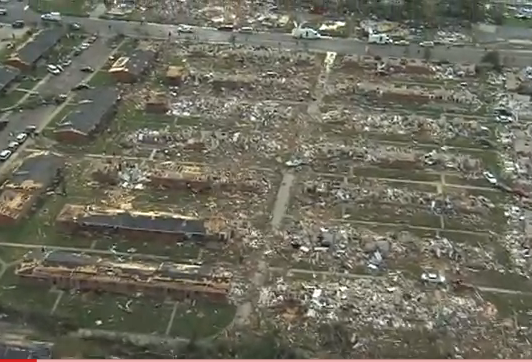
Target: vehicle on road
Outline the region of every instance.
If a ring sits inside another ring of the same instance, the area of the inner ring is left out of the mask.
[[[4,161],[8,160],[11,156],[12,155],[12,151],[7,149],[3,149],[5,150],[0,151],[0,161]]]
[[[239,32],[242,33],[246,34],[250,34],[254,32],[252,27],[243,27],[239,29]]]
[[[83,90],[87,89],[91,89],[94,88],[85,83],[80,83],[72,88],[72,91]]]
[[[12,23],[12,28],[16,29],[20,29],[24,28],[25,24],[23,20],[17,20]]]
[[[87,73],[93,73],[94,71],[94,69],[92,67],[88,66],[82,66],[84,67],[80,68],[80,71]]]
[[[84,50],[88,49],[89,48],[91,44],[86,42],[85,42],[81,44],[80,43],[79,49]]]
[[[303,24],[298,25],[298,24],[294,22],[295,27],[294,28],[291,33],[292,37],[296,38],[297,39],[305,39],[312,40],[319,39],[321,38],[321,34],[317,31],[311,28],[307,27],[303,27]]]
[[[18,142],[14,141],[11,142],[10,141],[7,147],[8,150],[14,151],[21,145]]]
[[[92,35],[88,40],[87,38],[87,43],[92,44],[98,39],[98,36],[96,35]]]
[[[70,29],[73,30],[80,30],[82,28],[80,24],[78,23],[70,23],[69,26]]]
[[[393,43],[396,45],[403,46],[407,46],[411,44],[406,40],[400,40]]]
[[[41,20],[46,21],[58,22],[61,21],[61,14],[58,12],[49,12],[51,13],[42,14],[41,16]]]
[[[70,66],[72,64],[72,60],[70,59],[66,59],[61,62],[61,66],[66,67]]]
[[[377,44],[381,45],[392,44],[393,40],[386,34],[376,33],[370,33],[368,36],[368,43],[371,44]]]
[[[491,172],[485,171],[483,173],[484,178],[490,183],[490,184],[495,185],[498,183],[497,179]]]
[[[176,29],[178,33],[193,33],[194,31],[192,27],[188,25],[183,24],[179,24]]]
[[[227,31],[231,32],[234,31],[234,26],[230,24],[223,24],[225,25],[220,25],[217,29],[217,30],[222,31]]]
[[[424,47],[434,47],[435,45],[433,41],[424,41],[419,43],[419,46]]]
[[[7,15],[7,9],[3,8],[0,8],[0,15]]]

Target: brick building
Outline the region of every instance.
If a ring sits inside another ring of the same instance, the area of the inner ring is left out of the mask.
[[[64,166],[64,159],[57,155],[50,153],[40,153],[28,157],[23,162],[13,173],[9,179],[3,184],[0,196],[0,225],[11,225],[15,224],[21,219],[28,214],[32,207],[41,196],[49,189],[55,186],[61,177],[61,171]]]
[[[102,291],[112,293],[131,295],[139,293],[155,297],[168,297],[178,299],[198,299],[202,298],[217,302],[228,302],[227,298],[231,286],[232,274],[221,268],[191,264],[178,264],[170,262],[125,261],[84,254],[76,254],[59,251],[53,251],[47,252],[35,251],[29,254],[17,267],[14,273],[23,281],[43,284],[61,289],[85,291]]]
[[[146,212],[90,206],[66,204],[56,218],[56,225],[66,232],[95,232],[145,240],[156,238],[161,241],[178,242],[187,240],[200,241],[226,241],[232,236],[224,221],[216,219],[205,220],[164,212]]]
[[[97,87],[87,91],[80,95],[78,104],[61,120],[58,123],[54,131],[55,138],[63,142],[69,143],[86,142],[94,138],[96,134],[105,129],[116,113],[118,104],[121,98],[118,89],[111,87]]]

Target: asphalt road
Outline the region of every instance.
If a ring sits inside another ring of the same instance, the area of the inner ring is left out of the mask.
[[[404,46],[394,46],[388,45],[384,46],[374,45],[369,46],[365,42],[354,39],[343,39],[339,38],[314,40],[307,41],[303,40],[296,41],[290,34],[274,33],[258,33],[246,35],[240,34],[236,36],[236,43],[254,45],[258,45],[288,49],[327,51],[335,52],[341,54],[365,54],[367,46],[370,52],[375,55],[386,56],[424,58],[424,49],[416,45]],[[81,24],[90,32],[108,33],[109,35],[119,33],[134,37],[146,37],[167,39],[169,31],[174,38],[178,39],[176,26],[163,24],[148,23],[141,25],[137,22],[133,22],[88,18],[64,17],[64,22],[76,22]],[[438,46],[431,49],[431,59],[446,60],[453,62],[461,62],[478,63],[486,52],[485,47],[460,47],[448,48],[444,46]],[[506,64],[510,66],[516,66],[520,67],[532,65],[532,50],[504,49],[508,44],[491,44],[488,49],[496,49],[500,51]],[[23,19],[29,23],[40,21],[39,15],[28,9],[26,10],[23,2],[12,1],[7,5],[8,15],[4,17],[7,23],[17,19]],[[221,32],[214,29],[202,28],[196,28],[194,33],[198,40],[208,42],[228,42],[231,34],[227,32]]]
[[[82,82],[89,74],[80,71],[80,67],[88,65],[98,70],[105,62],[112,50],[107,44],[104,38],[98,40],[88,49],[78,56],[74,58],[72,63],[64,72],[57,76],[48,75],[48,80],[40,84],[35,91],[45,96],[67,93],[76,85]],[[53,105],[49,105],[32,109],[24,110],[17,112],[13,112],[8,115],[9,123],[4,131],[0,132],[0,148],[4,148],[10,141],[10,133],[16,133],[22,131],[29,125],[34,125],[38,127],[44,127],[56,110],[57,106]]]

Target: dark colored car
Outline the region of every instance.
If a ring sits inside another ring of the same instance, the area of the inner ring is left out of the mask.
[[[24,21],[20,20],[18,20],[12,23],[12,28],[17,29],[19,29],[24,28],[25,24]]]

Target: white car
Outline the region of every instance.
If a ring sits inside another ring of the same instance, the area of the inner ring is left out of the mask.
[[[3,8],[0,8],[0,15],[7,15],[7,9]]]
[[[13,141],[8,144],[7,149],[10,150],[14,151],[21,145],[17,142]]]
[[[78,47],[82,50],[85,50],[89,48],[90,47],[90,43],[85,42],[83,43]]]
[[[194,32],[192,27],[188,25],[182,24],[181,24],[177,26],[177,32],[180,33],[192,33]]]
[[[436,272],[423,272],[421,276],[421,280],[424,282],[429,283],[439,284],[443,284],[447,281],[446,280],[445,276]]]
[[[18,143],[21,144],[25,142],[27,140],[28,136],[26,133],[19,133],[15,138]]]
[[[54,75],[58,75],[62,72],[56,67],[58,66],[52,65],[48,65],[47,67],[47,71],[52,74]]]
[[[393,43],[396,45],[403,46],[407,46],[411,44],[406,40],[400,40]]]
[[[61,20],[61,14],[56,12],[50,12],[52,13],[48,13],[41,15],[41,20],[46,21],[52,21],[57,22]]]
[[[239,31],[240,33],[249,34],[253,33],[253,28],[251,27],[243,27],[239,29]]]
[[[12,151],[5,149],[1,151],[0,152],[0,161],[6,161],[12,155]]]
[[[433,41],[424,41],[419,44],[422,47],[434,47],[435,45]]]
[[[485,171],[484,170],[483,175],[484,177],[490,184],[495,185],[498,183],[497,179],[495,177],[491,172]]]

